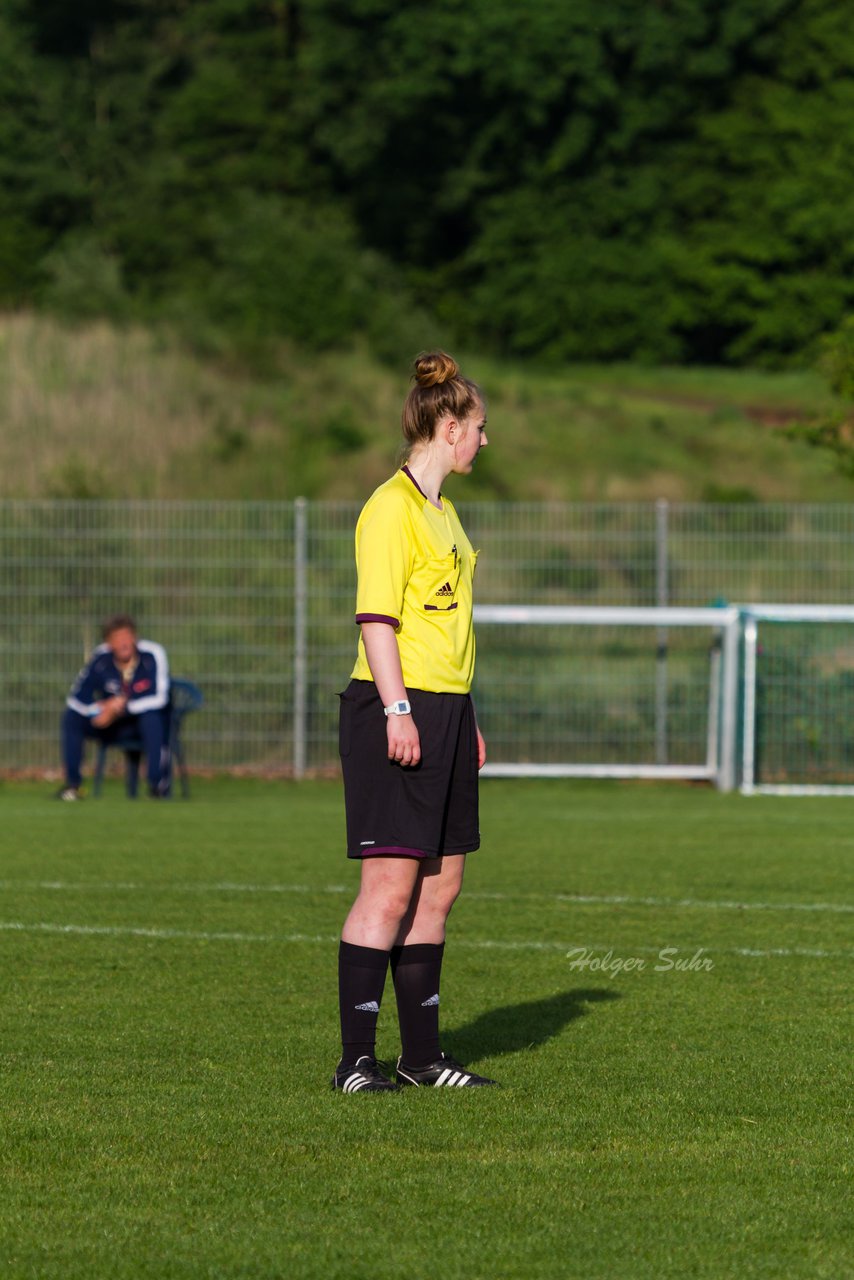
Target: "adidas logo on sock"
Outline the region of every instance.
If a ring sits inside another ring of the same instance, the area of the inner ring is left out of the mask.
[[[421,1003],[421,1007],[426,1007],[437,1006],[440,1002],[438,993],[437,993]]]
[[[435,594],[438,596],[452,596],[454,593],[452,588],[449,582],[446,582]]]
[[[368,1001],[368,1002],[356,1005],[355,1009],[368,1012],[379,1013],[379,1004],[375,1001]]]

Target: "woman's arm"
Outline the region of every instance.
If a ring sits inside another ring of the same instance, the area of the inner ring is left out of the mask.
[[[478,756],[478,770],[482,769],[486,761],[487,755],[485,741],[480,730],[477,720],[476,710],[475,712],[475,721],[477,738]],[[472,700],[472,708],[474,712],[474,704]]]
[[[405,700],[407,695],[404,683],[396,635],[391,625],[383,622],[362,622],[361,627],[367,660],[384,706],[400,700]],[[402,716],[393,715],[387,716],[388,757],[406,766],[416,766],[421,760],[420,738],[411,714]]]

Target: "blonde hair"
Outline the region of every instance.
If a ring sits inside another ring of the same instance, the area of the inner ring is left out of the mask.
[[[402,412],[402,428],[407,452],[417,444],[432,441],[438,420],[447,415],[459,420],[468,417],[484,400],[477,385],[462,375],[455,360],[443,351],[421,352],[414,362],[413,386],[408,393]]]

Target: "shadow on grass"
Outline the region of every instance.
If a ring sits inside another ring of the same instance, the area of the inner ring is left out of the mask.
[[[465,1062],[477,1057],[497,1056],[524,1050],[544,1043],[555,1036],[569,1023],[587,1014],[587,1004],[620,999],[620,992],[611,987],[595,989],[572,989],[537,1000],[491,1009],[457,1029],[443,1033],[443,1046],[447,1052]]]

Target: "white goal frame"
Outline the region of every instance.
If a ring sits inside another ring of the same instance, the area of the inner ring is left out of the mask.
[[[474,605],[474,622],[479,623],[545,625],[654,627],[663,632],[672,627],[708,628],[721,637],[721,651],[713,654],[710,679],[706,755],[705,763],[695,765],[638,763],[634,764],[522,763],[486,764],[481,775],[496,777],[554,777],[707,780],[723,791],[734,790],[738,715],[738,687],[740,612],[735,606],[708,608],[533,605]]]
[[[837,622],[854,623],[854,606],[813,605],[758,604],[741,606],[744,640],[744,683],[743,706],[742,772],[741,791],[743,795],[815,796],[854,796],[854,786],[847,784],[757,784],[755,777],[756,755],[756,726],[757,702],[756,698],[758,625],[761,621],[776,622],[807,622],[820,623]]]

